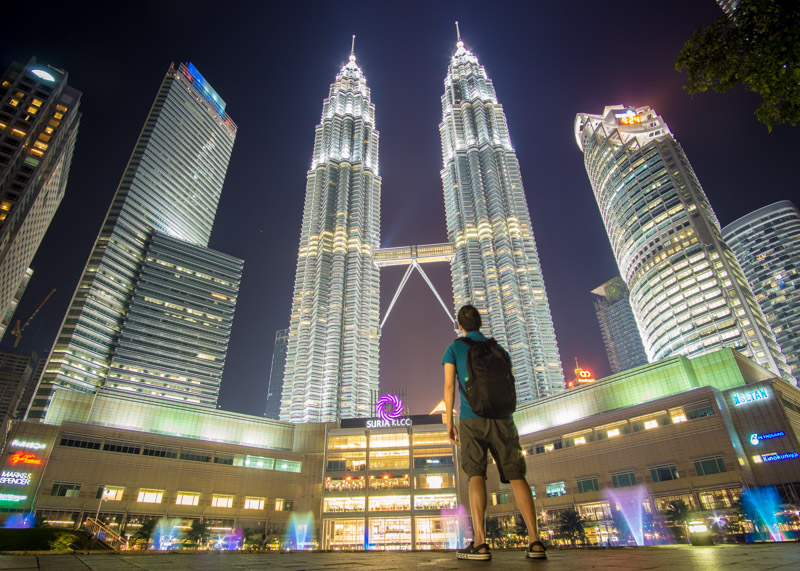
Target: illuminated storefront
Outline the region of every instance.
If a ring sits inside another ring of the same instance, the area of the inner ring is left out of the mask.
[[[450,444],[440,415],[375,419],[358,419],[342,420],[341,427],[328,430],[326,443],[322,508],[321,548],[337,550],[385,550],[442,549],[455,547],[459,539],[459,528],[455,448]]]

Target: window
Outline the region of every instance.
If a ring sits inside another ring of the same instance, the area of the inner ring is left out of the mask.
[[[414,446],[433,445],[442,444],[446,445],[450,444],[447,433],[442,431],[436,431],[434,432],[421,432],[413,434],[413,438]]]
[[[618,488],[636,486],[637,484],[635,475],[633,471],[629,471],[621,473],[612,474],[612,482],[614,488]]]
[[[404,432],[402,433],[379,433],[370,435],[370,448],[384,448],[409,447],[409,437],[408,433]]]
[[[257,510],[263,510],[264,508],[266,499],[262,497],[245,497],[244,505],[244,509]]]
[[[177,449],[169,447],[151,444],[146,444],[143,450],[142,454],[146,456],[162,457],[167,458],[178,458],[178,453]]]
[[[245,455],[243,462],[243,466],[251,468],[266,469],[273,470],[275,462],[274,458],[249,455]]]
[[[147,489],[140,489],[137,500],[137,502],[142,503],[150,503],[161,504],[163,495],[163,490]]]
[[[55,482],[51,491],[51,496],[72,497],[78,497],[81,485],[81,484]]]
[[[509,496],[508,492],[500,492],[491,494],[492,498],[492,505],[500,505],[509,503]]]
[[[710,406],[703,406],[690,410],[686,413],[686,417],[691,420],[692,419],[700,418],[701,417],[710,416],[714,414],[714,409]]]
[[[293,500],[288,500],[280,498],[276,498],[275,503],[275,511],[293,511]],[[361,501],[363,502],[363,497]]]
[[[102,498],[105,501],[120,501],[123,497],[124,487],[114,486],[99,486],[96,497],[98,499]]]
[[[282,459],[275,460],[275,465],[274,469],[277,471],[291,472],[296,473],[300,473],[302,466],[302,462]]]
[[[675,480],[679,478],[677,468],[675,464],[663,466],[650,469],[653,482],[658,482]]]
[[[108,451],[132,454],[139,454],[141,450],[141,445],[138,443],[113,440],[107,439],[103,446],[103,451]]]
[[[213,456],[210,452],[191,450],[183,450],[180,455],[180,460],[187,460],[201,462],[210,462]]]
[[[557,497],[566,495],[565,482],[560,482],[551,483],[546,485],[546,497]]]
[[[332,436],[328,438],[328,449],[346,449],[350,448],[361,449],[366,448],[366,436],[363,434],[358,434],[354,435]]]
[[[232,508],[234,496],[230,495],[220,495],[214,494],[212,497],[212,507],[225,508]]]
[[[182,505],[197,506],[199,502],[200,494],[191,492],[185,492],[179,491],[176,498],[176,505]]]
[[[698,476],[710,475],[713,474],[727,472],[727,469],[723,460],[722,456],[717,456],[717,457],[695,460],[694,464],[697,471]]]
[[[100,440],[93,437],[79,435],[65,434],[60,443],[61,446],[65,446],[98,450],[100,449]]]
[[[577,481],[578,493],[582,493],[593,492],[599,491],[599,486],[598,479],[596,477],[578,480]]]
[[[535,488],[534,486],[530,486],[532,496],[534,500],[536,499],[536,495]]]
[[[454,477],[452,474],[443,473],[439,474],[423,474],[415,476],[416,484],[416,489],[432,489],[451,488],[455,487]]]

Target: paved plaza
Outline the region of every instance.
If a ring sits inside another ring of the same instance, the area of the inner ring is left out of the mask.
[[[548,569],[552,570],[591,569],[623,571],[644,570],[668,570],[672,571],[732,569],[751,570],[797,570],[800,566],[800,544],[794,542],[774,544],[725,545],[709,547],[693,547],[686,545],[634,548],[550,549],[548,561],[527,560],[522,551],[494,551],[492,562],[458,561],[454,552],[441,551],[391,552],[382,551],[358,552],[228,553],[178,553],[100,553],[0,555],[0,570],[86,571],[199,570],[241,570],[260,569],[326,571],[353,570],[409,571],[419,569],[463,570],[482,569],[523,571],[527,569]]]

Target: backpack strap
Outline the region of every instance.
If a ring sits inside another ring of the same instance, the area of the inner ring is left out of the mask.
[[[478,344],[479,342],[469,338],[465,336],[456,337],[456,341],[461,341],[468,345],[470,348]],[[456,370],[456,379],[461,391],[465,395],[467,394],[465,387],[461,382],[458,374],[458,370]]]

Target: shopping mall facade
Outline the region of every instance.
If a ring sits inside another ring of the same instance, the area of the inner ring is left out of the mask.
[[[293,424],[198,407],[143,402],[100,393],[90,402],[81,395],[64,396],[59,425],[19,422],[6,443],[0,480],[0,513],[35,511],[53,526],[76,527],[98,515],[122,535],[130,536],[148,519],[171,521],[176,529],[188,529],[193,521],[203,521],[220,537],[234,535],[237,529],[248,528],[267,541],[280,536],[284,546],[330,549],[452,549],[468,536],[466,479],[458,469],[457,450],[449,444],[441,416],[407,416],[387,422],[374,419],[349,419],[336,423]],[[515,415],[528,465],[528,479],[534,491],[542,533],[554,537],[560,512],[573,508],[583,516],[589,542],[623,541],[614,530],[614,512],[641,501],[648,520],[659,521],[672,500],[684,500],[698,518],[718,520],[733,513],[743,489],[774,485],[786,503],[800,505],[800,390],[728,348],[697,358],[673,357],[618,374],[583,387],[520,407]],[[518,513],[510,487],[499,482],[496,468],[489,466],[487,516],[510,528]]]

